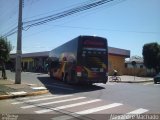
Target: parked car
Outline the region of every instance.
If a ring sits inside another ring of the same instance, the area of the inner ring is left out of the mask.
[[[156,85],[159,81],[160,83],[160,73],[158,73],[154,78],[154,82]]]

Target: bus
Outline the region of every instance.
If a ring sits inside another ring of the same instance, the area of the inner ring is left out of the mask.
[[[81,83],[88,84],[99,83],[103,83],[105,84],[108,80],[108,46],[107,39],[105,38],[100,37],[96,36],[79,36],[75,38],[52,50],[50,51],[49,56],[50,61],[49,64],[49,70],[48,72],[51,78],[58,79],[70,84],[77,84]]]

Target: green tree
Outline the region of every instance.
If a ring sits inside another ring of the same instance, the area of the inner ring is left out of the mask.
[[[143,47],[143,54],[142,52],[144,60],[144,64],[147,68],[152,69],[152,68],[155,69],[156,73],[160,72],[160,45],[157,43],[147,43],[149,44],[145,44]]]
[[[2,71],[2,77],[3,79],[7,79],[5,68],[5,63],[9,60],[9,56],[11,49],[12,51],[12,46],[8,40],[7,39],[7,38],[0,37],[0,63]]]

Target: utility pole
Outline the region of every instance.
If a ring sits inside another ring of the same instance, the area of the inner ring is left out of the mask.
[[[131,62],[133,67],[134,67],[134,81],[135,79],[135,71],[136,65],[136,61],[133,61]]]
[[[19,0],[19,8],[18,23],[18,28],[17,41],[17,45],[16,60],[16,69],[15,80],[15,84],[21,84],[21,62],[22,48],[22,0]]]

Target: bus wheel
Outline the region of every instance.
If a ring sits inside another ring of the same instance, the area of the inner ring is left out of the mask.
[[[65,73],[63,77],[63,82],[67,83],[67,79],[68,73]]]
[[[66,74],[65,81],[68,85],[69,84],[71,83],[71,78],[70,74]]]
[[[64,83],[65,81],[65,77],[63,72],[62,74],[61,79]]]

